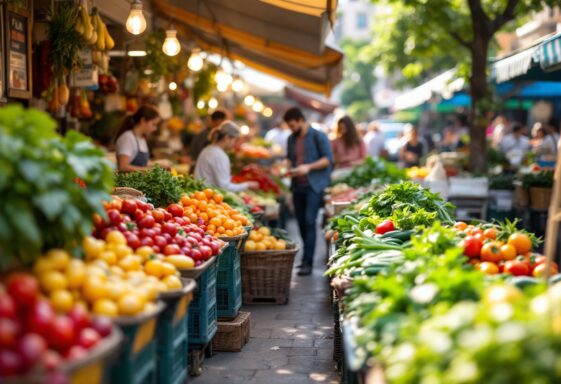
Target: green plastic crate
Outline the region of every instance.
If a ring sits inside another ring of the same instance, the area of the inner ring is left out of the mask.
[[[158,318],[157,339],[157,347],[158,363],[157,367],[158,379],[158,383],[163,384],[180,384],[186,381],[188,374],[188,308],[193,296],[193,291],[196,285],[193,280],[184,280],[184,288],[182,294],[168,295],[164,294],[162,298],[166,304],[166,308]]]
[[[188,339],[189,349],[197,349],[202,345],[209,343],[217,332],[217,304],[216,287],[218,263],[215,262],[197,278],[197,289],[188,311],[189,316],[188,323],[189,341]]]
[[[165,307],[164,303],[159,303],[155,312],[149,315],[141,315],[134,318],[118,318],[116,322],[124,336],[124,341],[119,355],[112,366],[110,374],[112,383],[143,384],[155,384],[157,381],[157,344],[156,338],[157,316]]]
[[[219,257],[218,262],[217,287],[217,305],[218,317],[231,318],[236,317],[242,304],[241,274],[240,259],[240,254],[235,244],[229,244]]]

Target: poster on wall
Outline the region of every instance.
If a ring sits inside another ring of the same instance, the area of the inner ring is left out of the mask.
[[[5,49],[6,63],[6,68],[7,96],[15,98],[29,98],[31,95],[31,73],[30,69],[31,63],[30,30],[30,20],[27,13],[18,11],[18,13],[8,9],[5,16],[6,24],[5,32],[6,34],[6,45]]]

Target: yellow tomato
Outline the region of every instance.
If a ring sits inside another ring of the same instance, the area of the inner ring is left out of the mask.
[[[154,260],[149,260],[144,266],[144,272],[148,275],[154,276],[158,278],[162,277],[164,274],[164,268],[161,261],[156,259],[152,259]]]
[[[275,244],[275,250],[285,250],[286,248],[286,242],[283,240],[277,240]]]
[[[135,288],[135,292],[139,294],[143,297],[145,302],[152,301],[156,300],[158,296],[159,292],[156,283],[148,283],[150,282],[146,283],[136,289]]]
[[[58,271],[52,270],[43,273],[40,277],[39,280],[42,289],[49,293],[61,289],[66,289],[68,284],[65,275]]]
[[[117,305],[114,301],[107,299],[102,299],[95,300],[93,307],[93,313],[98,315],[110,317],[114,317],[119,314],[119,310]]]
[[[256,243],[255,250],[258,251],[263,251],[267,249],[265,244],[261,242],[257,242],[259,243]]]
[[[63,271],[69,263],[71,258],[69,254],[65,250],[59,249],[52,249],[47,252],[46,257],[52,264],[54,268],[60,271]]]
[[[87,264],[86,267],[86,274],[89,278],[94,276],[104,280],[107,278],[107,273],[103,268],[98,265],[91,264]]]
[[[149,246],[142,246],[138,248],[137,248],[135,252],[135,254],[136,254],[143,257],[144,259],[148,259],[153,253],[154,255],[154,250]]]
[[[125,257],[118,262],[118,264],[123,270],[128,271],[133,271],[138,270],[141,268],[141,264],[138,259],[137,259],[132,255],[130,255]]]
[[[176,275],[178,272],[176,267],[172,264],[168,262],[162,262],[162,266],[163,276]]]
[[[144,302],[143,298],[139,295],[133,292],[123,295],[119,300],[118,305],[118,311],[120,315],[128,316],[135,315],[143,310]]]
[[[74,299],[72,295],[69,291],[61,289],[62,290],[57,290],[51,293],[50,298],[50,302],[55,310],[62,313],[68,313],[72,308],[74,303]]]
[[[194,268],[195,264],[194,260],[190,257],[183,255],[170,255],[165,258],[165,261],[173,265],[178,269],[190,269]]]
[[[264,236],[270,236],[271,232],[269,228],[264,226],[260,228],[259,227],[258,232]]]
[[[82,292],[85,299],[91,302],[93,302],[99,299],[108,298],[109,294],[107,287],[106,282],[98,277],[94,276],[92,277],[88,277],[84,284]]]
[[[105,241],[111,244],[121,244],[126,245],[127,243],[125,236],[119,231],[114,230],[108,233],[106,237]]]
[[[180,289],[182,288],[182,284],[180,279],[179,278],[179,277],[170,275],[166,277],[163,279],[164,285],[165,283],[169,290],[173,290]]]
[[[121,277],[121,278],[124,277],[124,273],[125,274],[122,268],[116,265],[110,267],[110,273],[112,276]]]
[[[254,251],[256,248],[256,243],[252,240],[247,240],[245,243],[245,250],[248,251]]]
[[[102,252],[101,253],[98,257],[98,260],[102,260],[106,262],[108,266],[115,265],[117,261],[117,256],[114,251],[108,250]]]
[[[115,245],[113,250],[115,253],[118,259],[122,259],[126,256],[131,255],[134,253],[133,249],[126,245],[122,244],[119,244]]]
[[[34,274],[38,276],[45,272],[56,269],[52,262],[48,259],[46,257],[42,257],[38,259],[37,260],[33,266],[33,270]]]
[[[101,240],[96,239],[90,236],[88,236],[84,238],[83,243],[82,245],[87,258],[95,258],[104,250],[105,246],[105,242]]]
[[[110,282],[106,283],[107,292],[110,299],[114,301],[118,301],[122,296],[131,291],[130,287],[125,282],[121,281],[112,281],[114,282]]]
[[[66,268],[65,273],[69,288],[78,288],[82,286],[86,277],[86,269],[85,265],[83,261],[78,259],[72,259]]]

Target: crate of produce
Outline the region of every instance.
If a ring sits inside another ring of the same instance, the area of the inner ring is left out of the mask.
[[[156,383],[157,379],[157,361],[156,328],[158,315],[164,310],[165,304],[160,300],[150,312],[144,313],[136,316],[118,317],[114,319],[124,336],[124,341],[122,345],[121,352],[115,360],[111,369],[111,378],[110,382],[117,383]]]
[[[289,299],[290,286],[292,274],[294,259],[299,249],[295,244],[288,243],[287,249],[283,250],[249,251],[243,253],[240,259],[241,265],[242,287],[242,296],[244,304],[286,304]]]
[[[212,348],[217,351],[234,352],[238,352],[242,350],[243,346],[249,342],[250,334],[250,325],[251,313],[240,311],[236,318],[230,321],[218,321],[218,331],[212,342]]]
[[[177,384],[185,382],[188,372],[188,308],[193,296],[196,285],[194,279],[183,279],[183,288],[179,290],[175,291],[164,292],[160,294],[160,299],[166,303],[166,308],[160,315],[158,319],[157,334],[157,350],[158,360],[157,371],[159,383],[164,383]]]
[[[197,348],[210,342],[214,336],[217,330],[217,312],[216,289],[216,282],[218,266],[217,261],[217,257],[213,257],[199,267],[199,269],[205,269],[192,273],[199,276],[196,277],[197,288],[193,297],[188,313],[189,349]],[[182,270],[180,274],[185,275]]]
[[[216,288],[217,306],[218,318],[235,318],[242,304],[240,260],[240,254],[238,250],[236,242],[232,242],[226,246],[218,257],[218,267]]]

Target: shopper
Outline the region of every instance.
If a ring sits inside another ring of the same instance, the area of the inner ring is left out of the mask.
[[[312,270],[316,239],[316,222],[318,213],[322,205],[324,189],[330,184],[330,174],[333,163],[333,156],[329,140],[324,133],[311,127],[307,122],[301,110],[297,108],[291,108],[284,114],[284,120],[292,132],[288,140],[287,153],[287,162],[291,169],[292,180],[291,187],[295,213],[304,245],[302,262],[298,275],[310,275]]]
[[[236,124],[230,121],[225,121],[218,127],[211,131],[209,138],[212,143],[202,150],[196,163],[195,172],[195,178],[202,180],[211,185],[234,192],[258,188],[258,183],[253,181],[242,183],[231,183],[231,169],[230,160],[226,152],[231,150],[235,147],[237,139],[240,137],[240,129]]]
[[[557,153],[557,141],[553,134],[550,134],[546,127],[542,123],[538,122],[533,125],[532,131],[532,152],[537,156],[538,160],[548,161],[555,160],[555,156]]]
[[[285,159],[287,152],[287,148],[288,138],[290,135],[290,131],[288,127],[284,121],[283,121],[278,124],[278,126],[273,128],[266,133],[265,138],[268,141],[279,148],[280,148],[280,155]]]
[[[386,154],[384,136],[380,129],[379,124],[375,122],[371,122],[368,126],[367,131],[363,139],[363,141],[366,147],[366,152],[369,157],[375,158],[384,157]]]
[[[405,143],[400,150],[399,156],[400,160],[404,165],[406,167],[420,166],[421,160],[425,153],[424,145],[419,139],[417,129],[409,123],[405,129],[406,135],[406,139]]]
[[[357,131],[355,124],[349,116],[344,116],[338,120],[337,125],[336,139],[331,142],[335,164],[335,168],[348,168],[362,163],[366,156],[366,148]]]
[[[117,161],[117,167],[119,171],[124,172],[139,171],[146,170],[149,164],[149,151],[146,137],[156,131],[160,118],[158,111],[153,106],[143,105],[135,113],[126,117],[115,138],[115,142]]]
[[[195,162],[197,161],[198,157],[202,151],[210,142],[209,136],[212,130],[218,127],[225,121],[227,117],[225,112],[221,110],[216,110],[210,115],[209,122],[208,126],[202,131],[194,137],[191,143],[190,154],[192,161]]]
[[[527,153],[529,152],[531,148],[529,138],[523,135],[523,126],[519,123],[512,123],[512,132],[504,137],[500,144],[500,150],[508,159],[511,165],[516,166],[520,166]]]

